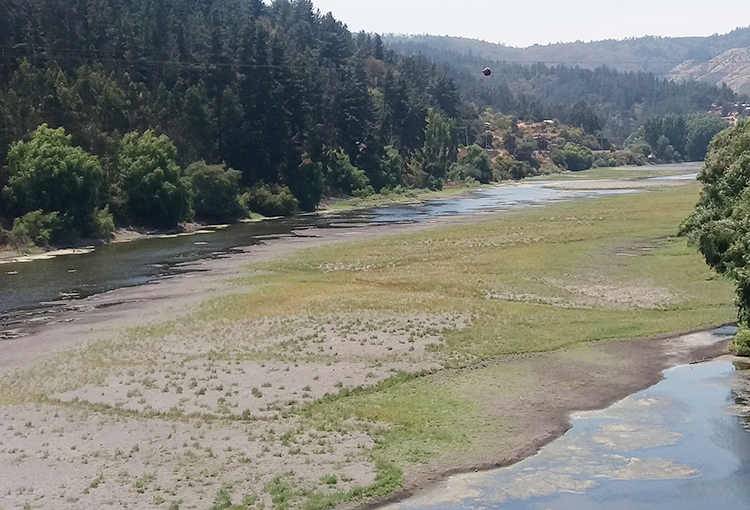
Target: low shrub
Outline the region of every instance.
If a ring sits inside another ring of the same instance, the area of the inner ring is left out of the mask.
[[[734,355],[746,357],[750,357],[750,329],[745,328],[743,327],[740,331],[735,337],[730,344],[729,349]]]
[[[244,206],[251,211],[267,216],[287,216],[293,214],[299,210],[299,203],[287,186],[275,185],[262,185],[253,188],[241,196],[241,201]]]
[[[45,214],[40,210],[35,210],[24,215],[14,221],[11,234],[16,244],[33,244],[37,246],[46,246],[60,237],[62,226],[62,222],[60,217],[57,212]]]
[[[508,180],[512,179],[517,180],[532,176],[539,175],[539,170],[526,161],[517,161],[512,159],[500,157],[493,162],[493,178],[497,181]]]
[[[239,171],[220,165],[209,165],[201,160],[190,165],[186,170],[186,174],[191,184],[193,195],[193,206],[197,220],[213,222],[233,222],[246,216],[246,211],[238,201],[239,184],[242,175]]]
[[[113,233],[115,230],[115,224],[113,216],[110,212],[108,205],[103,209],[99,209],[94,212],[93,223],[93,234],[97,237],[95,238],[106,240],[111,238]]]
[[[594,157],[592,151],[587,147],[570,142],[567,142],[563,149],[562,153],[567,169],[571,171],[580,171],[590,169],[594,162]]]

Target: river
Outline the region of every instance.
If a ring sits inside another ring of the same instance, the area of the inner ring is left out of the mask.
[[[710,363],[678,367],[667,372],[665,380],[604,410],[575,414],[570,431],[534,456],[514,466],[488,472],[453,476],[442,487],[395,505],[392,510],[421,510],[427,507],[454,510],[485,508],[516,510],[620,509],[637,510],[668,509],[690,510],[722,508],[750,509],[750,418],[750,370],[737,362],[722,360]],[[442,216],[474,215],[541,205],[554,201],[637,191],[632,189],[571,189],[568,182],[537,181],[483,190],[464,197],[333,214],[318,214],[213,228],[190,235],[157,237],[101,246],[86,253],[0,265],[0,338],[12,338],[23,325],[47,321],[55,310],[75,310],[83,298],[117,288],[140,285],[183,272],[200,270],[193,262],[207,258],[226,257],[245,247],[289,236],[309,234],[316,230],[423,221]],[[687,180],[694,176],[663,177],[663,180]],[[715,331],[716,340],[727,332]]]
[[[422,510],[428,508],[447,510],[465,510],[481,508],[504,510],[677,510],[750,509],[750,406],[750,371],[745,363],[720,360],[708,363],[676,367],[666,372],[664,380],[651,388],[628,397],[604,410],[580,413],[573,416],[572,427],[564,436],[541,450],[539,454],[508,468],[454,476],[438,489],[392,506],[387,510]]]
[[[397,205],[331,214],[311,214],[288,218],[235,224],[226,228],[209,228],[190,235],[166,236],[143,238],[131,242],[107,244],[81,253],[29,261],[0,264],[0,340],[14,338],[22,334],[20,330],[24,325],[48,322],[59,312],[75,311],[83,298],[119,288],[140,285],[180,273],[197,270],[193,263],[201,259],[231,256],[234,251],[260,243],[272,242],[284,236],[301,235],[315,229],[347,228],[398,223],[418,222],[438,217],[487,213],[539,205],[556,201],[618,193],[629,193],[637,190],[574,190],[553,188],[554,182],[538,182],[501,186],[475,192],[470,195],[409,205]]]

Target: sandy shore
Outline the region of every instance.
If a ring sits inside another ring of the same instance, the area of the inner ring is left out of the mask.
[[[297,483],[312,483],[328,472],[339,472],[337,489],[371,483],[375,475],[371,466],[356,455],[372,446],[370,438],[351,430],[326,433],[302,432],[293,447],[278,436],[302,426],[293,419],[284,423],[274,405],[293,398],[306,403],[341,388],[385,380],[395,370],[429,370],[437,366],[428,349],[440,328],[463,321],[463,317],[405,316],[401,319],[352,316],[329,323],[295,317],[284,323],[267,322],[242,324],[235,329],[212,331],[212,340],[178,336],[179,345],[132,344],[142,357],[132,353],[132,369],[71,386],[52,387],[40,379],[65,378],[66,370],[77,370],[76,354],[133,326],[157,325],[186,315],[208,300],[242,291],[232,280],[246,275],[248,263],[280,259],[299,249],[476,221],[475,217],[453,217],[413,224],[313,230],[253,247],[224,258],[195,263],[197,271],[138,287],[117,290],[81,300],[77,311],[63,313],[53,322],[29,329],[26,337],[0,342],[0,378],[31,380],[45,389],[46,399],[24,403],[9,402],[0,412],[0,471],[11,474],[0,479],[0,507],[29,504],[43,508],[164,508],[169,501],[184,501],[182,508],[209,508],[215,493],[227,484],[254,494],[291,470]],[[585,344],[566,350],[530,356],[508,356],[461,372],[474,377],[492,369],[534,375],[534,384],[513,394],[487,392],[488,420],[512,418],[513,440],[504,445],[480,445],[469,454],[426,464],[408,472],[404,488],[369,507],[401,500],[456,473],[505,466],[529,456],[567,430],[571,412],[601,408],[658,382],[664,369],[725,354],[726,342],[716,343],[709,333],[694,331],[656,337]],[[250,356],[240,364],[210,359],[211,350],[227,338],[250,334],[268,350],[298,349],[310,351],[339,348],[342,359],[332,367],[288,361],[258,362]],[[254,418],[250,424],[237,420],[231,408],[222,420],[223,394]],[[193,410],[181,422],[168,415],[175,406]],[[197,386],[189,391],[173,381],[176,376],[187,382],[192,377]],[[367,334],[351,330],[362,323],[373,323]],[[289,335],[289,330],[308,332],[303,340]],[[414,323],[430,326],[416,331]],[[393,356],[390,362],[372,362]]]

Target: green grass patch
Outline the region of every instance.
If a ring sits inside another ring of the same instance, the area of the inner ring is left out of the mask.
[[[701,164],[691,163],[679,164],[643,166],[607,167],[593,168],[585,171],[577,172],[565,172],[551,176],[545,176],[533,178],[532,180],[570,180],[593,179],[626,179],[649,178],[676,175],[680,175],[699,171]]]
[[[331,494],[327,494],[319,492],[312,492],[307,498],[303,507],[306,510],[322,510],[333,507],[342,503],[354,503],[383,498],[402,486],[404,479],[403,471],[394,463],[379,461],[376,465],[376,477],[374,483],[366,487],[357,487],[349,491],[342,491]]]
[[[362,198],[354,197],[335,199],[323,207],[323,210],[334,211],[339,211],[352,209],[376,207],[391,204],[417,202],[449,197],[483,187],[471,186],[457,184],[438,191],[423,189],[403,189],[391,191],[389,190]]]
[[[285,260],[252,266],[264,271],[251,277],[253,291],[215,299],[204,307],[202,320],[234,320],[301,313],[315,315],[368,311],[390,311],[396,313],[469,313],[477,317],[470,329],[449,336],[449,350],[454,354],[467,354],[474,360],[505,354],[546,351],[583,341],[649,335],[734,319],[731,283],[718,278],[706,267],[700,256],[675,234],[682,219],[691,211],[699,188],[695,185],[636,194],[572,202],[506,214],[488,221],[375,240],[305,250]],[[621,287],[622,295],[644,293],[645,305],[635,296],[617,296]]]
[[[373,387],[349,391],[322,399],[308,407],[304,413],[315,427],[321,429],[336,429],[343,422],[354,417],[375,437],[376,445],[373,456],[380,461],[406,467],[429,463],[448,453],[468,452],[472,449],[474,438],[506,436],[516,425],[511,419],[496,417],[489,419],[483,404],[482,394],[498,389],[505,395],[520,396],[535,384],[534,380],[513,367],[495,367],[461,372],[424,373],[419,375],[399,374]]]

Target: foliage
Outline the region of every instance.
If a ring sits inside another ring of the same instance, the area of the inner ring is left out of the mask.
[[[296,212],[299,207],[299,202],[293,195],[288,187],[276,185],[262,185],[253,188],[243,195],[241,200],[247,209],[265,216],[287,216]]]
[[[93,235],[98,239],[110,239],[115,230],[115,224],[113,216],[109,210],[109,206],[106,206],[102,209],[97,209],[94,213],[93,221],[94,225]]]
[[[28,213],[19,218],[14,221],[13,228],[11,232],[11,236],[17,244],[26,244],[30,243],[42,247],[47,246],[58,237],[61,229],[61,221],[57,212],[53,212],[45,214],[40,210],[36,210]]]
[[[523,49],[479,40],[456,37],[421,35],[412,36],[390,35],[383,38],[389,47],[405,53],[421,53],[432,56],[440,52],[451,52],[458,56],[475,57],[477,61],[524,62],[543,62],[554,61],[568,67],[580,66],[584,70],[597,68],[605,61],[609,69],[627,73],[643,72],[658,76],[667,74],[673,69],[675,61],[696,60],[704,62],[730,49],[750,46],[750,28],[743,27],[726,34],[716,34],[706,37],[670,37],[648,36],[618,40],[610,39],[585,43],[580,42],[530,46]]]
[[[305,154],[303,154],[301,163],[297,166],[289,170],[288,185],[290,190],[299,203],[299,208],[303,211],[314,211],[320,201],[325,189],[325,178],[321,164],[314,161]]]
[[[468,167],[467,175],[482,183],[487,184],[492,180],[493,174],[492,176],[491,162],[489,157],[483,149],[477,145],[468,146],[465,156],[460,160],[462,164]]]
[[[446,175],[451,165],[456,162],[458,145],[455,121],[448,118],[438,110],[430,109],[427,115],[423,156],[423,167],[427,177],[428,187],[439,189],[442,185],[442,180]]]
[[[732,353],[737,356],[750,357],[750,331],[746,327],[742,327],[739,332],[734,338],[730,344],[729,348]]]
[[[384,153],[380,160],[380,181],[378,191],[385,189],[393,189],[402,184],[402,177],[404,164],[403,159],[394,146],[388,146],[384,147]]]
[[[474,167],[461,163],[454,163],[450,168],[446,176],[446,181],[451,182],[462,182],[470,186],[479,185],[479,181],[472,175],[478,175],[478,173]]]
[[[43,124],[32,135],[28,142],[21,141],[13,144],[8,152],[8,163],[9,177],[7,186],[3,190],[3,199],[7,201],[15,216],[22,216],[34,210],[47,215],[57,213],[71,237],[95,235],[95,211],[100,203],[100,195],[104,180],[104,174],[97,158],[72,145],[70,136],[61,128],[54,130]]]
[[[630,138],[630,143],[646,143],[658,162],[669,162],[685,160],[690,161],[699,161],[705,157],[711,139],[718,133],[730,125],[727,121],[713,114],[700,114],[690,115],[668,114],[664,116],[654,116],[647,119],[644,123]]]
[[[687,134],[685,143],[685,147],[683,152],[688,160],[693,161],[699,161],[704,159],[708,150],[709,144],[715,135],[729,126],[729,122],[715,115],[708,114],[687,116]]]
[[[240,172],[243,189],[263,184],[288,186],[304,210],[315,210],[328,184],[332,192],[362,194],[403,184],[399,160],[414,160],[424,146],[427,111],[430,107],[452,118],[463,114],[462,102],[450,76],[423,57],[402,57],[385,49],[379,36],[352,33],[330,14],[320,14],[309,1],[276,0],[272,2],[225,0],[207,2],[168,0],[141,2],[50,0],[30,10],[26,0],[8,0],[2,3],[1,26],[14,28],[0,31],[0,164],[11,142],[24,138],[42,123],[67,128],[74,144],[99,157],[108,174],[108,202],[117,222],[169,227],[186,217],[182,186],[167,178],[177,191],[169,194],[167,208],[154,219],[150,211],[138,215],[121,183],[118,151],[123,133],[149,131],[168,136],[177,150],[172,158],[181,168],[201,159],[209,166],[223,164]],[[325,181],[331,153],[347,155],[353,168],[363,171],[371,182],[365,183],[358,172],[344,172],[356,182]],[[236,210],[207,211],[196,196],[197,217],[237,217]],[[14,217],[10,212],[0,211],[8,225]]]
[[[535,168],[539,168],[539,164],[534,156],[534,152],[538,149],[538,143],[532,136],[524,136],[523,137],[515,141],[513,155],[517,161],[522,161],[527,163]]]
[[[157,136],[151,129],[142,134],[131,132],[124,136],[117,158],[118,178],[118,186],[125,199],[125,209],[128,219],[135,224],[163,228],[173,228],[180,222],[188,220],[191,214],[191,194],[189,185],[176,162],[176,148],[166,135]]]
[[[233,222],[246,216],[246,212],[240,203],[238,198],[241,175],[239,171],[227,168],[223,165],[209,165],[202,161],[198,161],[187,167],[185,173],[193,191],[193,208],[197,219],[206,221]]]
[[[568,141],[565,145],[562,151],[562,157],[568,170],[575,171],[579,171],[586,170],[592,167],[594,160],[593,154],[591,150],[580,145]]]
[[[517,161],[510,158],[499,157],[493,161],[493,178],[498,181],[513,179],[514,180],[520,180],[527,177],[538,175],[537,170],[529,163],[525,161]]]
[[[725,274],[735,282],[737,291],[736,299],[739,310],[740,321],[746,325],[750,323],[750,229],[750,145],[750,120],[744,120],[718,134],[711,143],[704,167],[698,178],[705,185],[695,210],[685,221],[681,230],[702,253],[708,265],[721,274]]]
[[[737,105],[747,102],[746,96],[740,96],[727,87],[690,80],[675,82],[643,70],[659,62],[674,62],[675,40],[653,38],[631,41],[604,41],[586,44],[535,46],[521,50],[464,39],[418,36],[404,38],[389,36],[386,40],[392,50],[404,55],[423,55],[435,62],[448,66],[460,95],[475,104],[480,111],[486,107],[515,116],[522,120],[538,122],[552,118],[577,127],[583,126],[591,135],[608,137],[621,144],[649,117],[671,113],[682,114],[705,113],[717,105],[729,106],[727,113],[737,112]],[[716,55],[728,49],[748,45],[750,30],[743,29],[741,36],[715,36],[716,39],[725,39]],[[601,51],[609,52],[617,45],[630,46],[626,52],[638,51],[637,55],[622,58],[622,54],[610,59],[615,65],[602,65]],[[706,51],[704,39],[697,38],[691,41],[683,38],[680,42],[693,46],[689,53]],[[517,62],[565,61],[565,53],[571,61],[569,65],[522,64]],[[659,47],[658,54],[663,54],[665,58],[655,58],[643,52],[642,45]],[[493,78],[489,80],[476,71],[486,66],[492,67]],[[471,137],[482,132],[469,124]],[[597,50],[586,52],[586,46],[603,46]],[[582,60],[590,59],[590,64],[581,66]],[[667,64],[664,75],[675,65]],[[695,58],[687,56],[676,61]],[[555,52],[551,57],[544,52]]]
[[[326,177],[326,183],[330,191],[334,193],[339,192],[361,197],[375,193],[365,172],[361,170],[352,164],[349,155],[340,150],[331,152],[328,156],[325,173]]]

